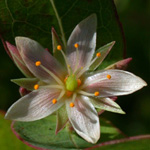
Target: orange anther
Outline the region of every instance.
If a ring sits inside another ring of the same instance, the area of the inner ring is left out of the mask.
[[[80,83],[82,83],[80,79],[77,79],[78,87],[82,84]]]
[[[34,88],[36,91],[39,87],[39,85],[37,84],[36,85],[35,83]]]
[[[102,56],[101,55],[101,53],[99,52],[95,55],[98,57]]]
[[[111,75],[108,74],[107,77],[109,79],[111,79]]]
[[[74,107],[74,103],[70,103],[70,107]]]
[[[64,82],[65,84],[68,78],[68,76],[66,76],[64,80]]]
[[[41,64],[41,62],[40,61],[36,61],[35,64],[36,66],[40,66]]]
[[[73,47],[78,48],[79,46],[79,44],[77,43],[73,45],[75,46]]]
[[[73,93],[74,92],[68,91],[66,93],[67,97],[70,97]]]
[[[95,96],[99,96],[99,92],[97,90],[94,94]]]
[[[55,100],[54,98],[52,101],[53,104],[56,104],[57,102],[56,98]]]
[[[61,45],[58,45],[57,48],[57,50],[62,50],[62,49]]]

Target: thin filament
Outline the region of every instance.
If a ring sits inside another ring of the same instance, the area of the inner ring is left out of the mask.
[[[43,70],[44,70],[53,77],[58,84],[63,85],[63,82],[53,73],[42,65],[40,65]]]

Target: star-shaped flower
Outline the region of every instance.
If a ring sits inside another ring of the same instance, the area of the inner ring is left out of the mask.
[[[112,100],[111,97],[130,94],[140,89],[146,85],[145,81],[131,73],[124,71],[115,69],[103,70],[92,72],[99,66],[114,44],[114,41],[105,47],[102,51],[98,51],[95,55],[96,39],[96,28],[97,22],[96,15],[93,14],[78,24],[73,31],[67,43],[66,54],[62,49],[62,45],[57,45],[57,53],[64,59],[65,66],[62,60],[58,60],[54,57],[45,49],[35,41],[24,37],[15,37],[17,48],[7,43],[7,45],[11,52],[14,59],[26,75],[33,78],[13,80],[26,88],[33,91],[21,98],[10,107],[6,114],[5,118],[17,121],[33,121],[41,119],[50,115],[65,104],[69,120],[75,131],[83,138],[89,142],[96,143],[100,137],[100,127],[99,118],[95,107],[104,110],[106,110],[123,114],[124,112],[117,103]]]

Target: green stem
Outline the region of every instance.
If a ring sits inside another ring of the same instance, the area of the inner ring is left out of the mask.
[[[67,46],[66,41],[65,34],[63,29],[61,20],[58,13],[54,3],[54,0],[50,0],[52,6],[54,10],[56,17],[58,21],[58,25],[59,25],[62,38],[63,43],[66,49],[66,44]]]

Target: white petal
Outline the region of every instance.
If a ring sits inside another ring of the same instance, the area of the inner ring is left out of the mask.
[[[109,98],[96,98],[98,99],[94,98],[96,99],[92,98],[94,99],[91,98],[90,100],[95,107],[100,109],[109,111],[122,114],[126,114],[125,113],[116,102],[115,102]]]
[[[96,44],[96,33],[97,19],[95,13],[79,23],[75,28],[72,33],[68,41],[67,46],[67,56],[69,60],[69,66],[70,64],[74,71],[77,60],[77,59],[79,60],[79,64],[78,68],[86,66],[91,60],[93,56]],[[76,48],[74,46],[75,43],[78,43],[79,45],[79,57],[78,59],[77,57]]]
[[[51,114],[61,107],[64,103],[64,101],[62,100],[59,101],[55,104],[52,103],[52,99],[56,98],[58,97],[60,92],[55,90],[47,89],[42,89],[40,90],[34,91],[31,93],[21,98],[10,107],[5,116],[6,119],[14,120],[19,121],[33,121],[41,119]]]
[[[45,71],[39,66],[40,67],[36,67],[35,64],[36,61],[41,61],[42,65],[49,70],[55,74],[56,76],[64,78],[65,77],[62,77],[64,72],[62,69],[62,67],[54,57],[46,50],[39,44],[35,41],[25,37],[17,37],[15,38],[17,47],[25,63],[31,72],[38,78],[46,82],[48,82],[52,80],[52,77]]]
[[[138,90],[147,85],[146,82],[139,77],[129,72],[115,69],[114,70],[112,69],[113,70],[100,71],[88,77],[87,78],[84,83],[85,83],[86,89],[84,90],[91,92],[99,91],[100,93],[100,97],[116,96],[121,95],[126,95],[134,92]],[[106,77],[108,74],[111,75],[111,79],[107,79],[107,77]]]
[[[89,100],[89,98],[87,97],[82,96],[82,97],[76,99],[74,108],[69,106],[70,102],[67,101],[66,106],[69,119],[73,127],[78,134],[87,141],[92,143],[96,143],[100,137],[100,127],[98,115],[94,107]]]

